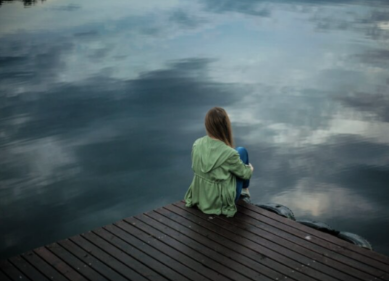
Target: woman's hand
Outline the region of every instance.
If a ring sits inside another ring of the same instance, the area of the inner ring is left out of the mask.
[[[250,164],[252,163],[250,163],[248,164],[251,169],[252,173],[254,171],[254,167]]]

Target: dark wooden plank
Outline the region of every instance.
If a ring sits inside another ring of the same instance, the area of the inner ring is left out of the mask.
[[[161,233],[156,235],[145,232],[142,228],[143,224],[139,221],[129,217],[128,222],[122,222],[115,224],[119,227],[125,231],[140,239],[145,243],[152,246],[173,258],[177,261],[188,267],[188,274],[184,274],[188,278],[192,278],[193,271],[197,273],[197,275],[202,275],[202,279],[217,280],[228,280],[229,278],[220,274],[212,269],[207,265],[200,262],[189,257],[186,253],[182,253],[180,247],[178,246],[179,242],[166,243],[167,237]],[[180,250],[177,250],[178,247]]]
[[[237,226],[242,229],[255,235],[261,239],[271,247],[273,248],[274,244],[278,244],[275,248],[281,247],[282,248],[288,249],[288,251],[282,251],[286,253],[290,250],[297,254],[289,255],[289,256],[300,262],[311,263],[312,268],[314,268],[329,275],[342,280],[353,280],[358,279],[363,280],[371,278],[373,276],[360,271],[359,271],[354,268],[344,265],[326,257],[316,253],[307,248],[306,248],[268,232],[254,225],[247,220],[246,216],[240,217],[238,213],[233,219],[227,219],[223,217],[217,218],[232,225],[232,227]]]
[[[214,242],[208,238],[198,234],[192,230],[184,227],[178,223],[160,214],[156,210],[145,214],[148,217],[142,218],[142,221],[151,225],[152,225],[159,230],[169,236],[184,243],[193,249],[205,254],[214,260],[238,271],[249,278],[256,280],[264,280],[282,278],[283,275],[269,268],[230,249],[229,248]],[[151,219],[159,222],[168,228],[155,224]]]
[[[144,217],[143,216],[135,216],[134,218],[126,220],[130,223],[136,223],[136,227],[163,241],[164,243],[186,255],[196,261],[200,263],[203,267],[207,267],[222,275],[232,280],[241,280],[248,281],[249,278],[222,264],[216,262],[209,258],[206,254],[195,251],[183,243],[169,236],[165,235],[153,227],[146,224],[139,220],[139,217]],[[134,220],[138,218],[138,221]]]
[[[113,257],[90,242],[84,238],[80,236],[74,236],[69,239],[89,253],[91,255],[98,259],[102,262],[109,266],[123,276],[130,280],[138,280],[143,281],[147,280],[146,278],[135,271],[128,265],[123,264],[122,262]]]
[[[17,257],[10,258],[9,261],[10,262],[22,272],[32,280],[36,280],[38,281],[42,280],[42,281],[50,279],[48,279],[33,267],[26,261],[20,256],[15,256]]]
[[[252,212],[256,213],[261,217],[261,221],[278,228],[280,232],[285,232],[290,233],[304,240],[309,234],[310,239],[309,241],[320,246],[328,249],[332,251],[340,254],[348,258],[351,258],[358,261],[362,264],[364,269],[369,270],[366,266],[372,267],[384,272],[388,272],[389,267],[382,263],[377,261],[374,259],[368,258],[358,252],[349,250],[350,247],[359,249],[359,247],[355,245],[349,243],[325,233],[320,232],[295,222],[291,223],[299,227],[292,227],[290,220],[283,218],[289,223],[287,224],[279,220],[274,219],[264,215],[266,212],[271,214],[271,212],[267,211],[255,206],[251,206],[249,207],[245,206],[239,210],[246,215],[252,216]],[[333,243],[321,237],[329,236],[328,240],[333,239],[339,240],[343,243],[349,244],[345,247]],[[371,251],[364,249],[360,249],[367,252],[371,252]],[[316,234],[317,231],[320,235]],[[256,219],[260,219],[257,216]],[[272,214],[276,216],[278,215]],[[313,234],[311,233],[316,232]],[[360,267],[361,265],[357,266]]]
[[[3,281],[12,281],[9,277],[2,272],[0,268],[0,280]]]
[[[129,280],[115,271],[110,267],[103,263],[99,260],[89,253],[85,251],[73,242],[67,239],[58,242],[60,245],[76,256],[90,267],[92,268],[108,279],[110,280],[117,281],[124,281]]]
[[[265,255],[249,247],[247,247],[236,241],[241,241],[240,237],[232,237],[226,236],[221,234],[220,228],[212,224],[205,225],[205,227],[200,226],[185,218],[169,211],[165,209],[157,209],[156,212],[180,224],[182,228],[186,228],[191,230],[204,237],[211,240],[213,243],[221,245],[249,259],[262,265],[265,268],[269,266],[270,270],[278,272],[282,274],[282,278],[287,277],[293,280],[312,280],[306,276],[301,274],[297,270],[291,269],[269,258]],[[278,279],[277,275],[274,279]]]
[[[141,262],[157,272],[161,275],[165,277],[166,279],[175,281],[188,280],[183,276],[157,260],[138,249],[116,236],[106,230],[102,228],[94,231],[95,234],[108,241],[126,253],[133,256]]]
[[[37,269],[49,279],[51,280],[62,281],[68,281],[68,279],[66,278],[60,273],[45,261],[33,252],[29,251],[21,255],[21,257],[25,259],[27,261],[33,266]]]
[[[123,240],[124,241],[129,244],[148,255],[151,256],[165,266],[170,268],[183,276],[182,280],[200,280],[204,281],[209,279],[199,274],[195,271],[188,267],[179,259],[180,255],[178,254],[170,248],[149,236],[145,236],[145,233],[141,233],[141,235],[133,235],[130,230],[126,231],[115,225],[110,225],[105,227],[104,227],[107,231]],[[125,228],[128,223],[121,222]]]
[[[385,274],[381,271],[371,267],[365,264],[323,247],[313,243],[309,240],[289,234],[288,232],[282,231],[272,226],[261,220],[264,217],[247,209],[243,213],[239,212],[235,215],[235,219],[238,219],[253,226],[259,230],[249,230],[257,233],[260,229],[301,246],[303,248],[296,250],[301,253],[319,262],[325,263],[334,268],[336,268],[359,279],[367,280],[373,276],[379,277]]]
[[[0,281],[23,280],[57,280],[62,281],[73,280],[124,281],[128,280],[151,281],[205,281],[216,280],[221,281],[240,280],[244,281],[255,280],[267,281],[272,280],[316,281],[389,280],[389,257],[359,247],[330,235],[308,227],[242,201],[238,203],[238,213],[233,217],[207,215],[195,208],[186,208],[182,201],[88,232],[8,259],[0,261]]]
[[[31,280],[17,268],[7,260],[1,260],[0,263],[0,268],[3,273],[9,277],[9,279],[13,280],[14,281],[27,280]]]
[[[94,269],[90,268],[88,264],[83,262],[60,245],[57,243],[53,243],[51,244],[46,246],[46,248],[56,255],[61,259],[64,261],[76,271],[88,279],[92,280],[101,281],[107,281],[108,279],[101,275],[97,272]]]
[[[83,237],[109,254],[119,260],[126,265],[130,265],[132,269],[139,273],[139,274],[152,281],[165,281],[168,280],[153,270],[137,260],[134,256],[129,254],[118,248],[113,244],[103,239],[91,231],[90,233],[83,234]]]
[[[293,260],[298,263],[304,264],[310,268],[324,274],[325,275],[321,275],[322,280],[328,280],[329,276],[347,281],[355,280],[355,278],[336,269],[316,261],[314,263],[312,258],[305,256],[309,254],[307,250],[304,256],[300,251],[302,249],[298,245],[288,242],[284,243],[280,238],[271,234],[269,236],[254,230],[256,228],[234,218],[226,219],[221,216],[214,219],[212,222],[236,234],[246,238],[257,244],[270,249]]]
[[[265,216],[281,223],[287,225],[291,227],[305,232],[332,243],[350,251],[355,252],[375,261],[379,264],[381,264],[377,266],[386,266],[386,270],[383,271],[389,271],[389,257],[383,255],[379,253],[362,248],[352,244],[328,234],[321,232],[290,220],[277,215],[271,212],[258,207],[254,205],[239,201],[239,206],[246,208]],[[181,201],[180,204],[184,204]]]
[[[256,237],[246,238],[251,236],[239,229],[239,236],[234,232],[235,228],[226,223],[221,222],[215,223],[216,219],[207,221],[197,216],[198,215],[202,215],[202,213],[195,209],[190,208],[182,209],[176,206],[165,206],[166,209],[190,220],[195,223],[208,228],[211,230],[216,228],[216,232],[218,232],[222,235],[242,245],[265,255],[276,262],[290,268],[285,274],[288,274],[290,270],[296,270],[295,275],[302,274],[297,280],[310,280],[313,278],[320,280],[337,280],[332,277],[316,270],[311,267],[311,264],[299,262],[274,250],[274,246],[269,248],[268,245],[259,239],[259,244],[253,241]]]
[[[244,280],[248,281],[249,279],[241,274],[222,264],[216,262],[208,257],[206,254],[195,251],[183,243],[169,236],[164,234],[158,230],[146,224],[139,220],[137,221],[134,219],[139,219],[140,216],[136,216],[133,218],[125,220],[130,224],[136,222],[136,227],[163,241],[166,244],[203,265],[205,267],[207,267],[224,276],[233,280]]]
[[[41,248],[36,249],[33,251],[48,263],[55,268],[70,280],[79,281],[83,281],[87,280],[81,275],[69,266],[55,255],[45,248],[41,246]]]
[[[146,224],[155,228],[165,234],[183,243],[187,246],[205,255],[217,263],[219,263],[232,269],[245,276],[254,280],[271,280],[270,278],[263,275],[259,272],[254,270],[247,266],[238,259],[233,256],[239,255],[229,250],[226,256],[218,252],[215,247],[215,243],[199,235],[194,232],[190,233],[190,236],[183,235],[179,232],[175,230],[175,225],[176,223],[162,216],[155,212],[149,212],[144,216],[137,216],[137,218]],[[199,239],[202,243],[198,243]]]

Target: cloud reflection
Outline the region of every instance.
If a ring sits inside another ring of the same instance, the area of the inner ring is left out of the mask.
[[[177,10],[173,12],[170,17],[170,21],[175,22],[181,25],[182,27],[187,28],[193,28],[197,27],[207,21],[204,20],[193,15],[189,14],[183,10]]]
[[[206,9],[216,12],[236,12],[245,14],[250,15],[264,17],[269,17],[271,14],[270,9],[266,6],[270,5],[270,1],[262,1],[248,0],[236,1],[224,0],[215,2],[206,0],[207,1],[203,1],[206,5]]]
[[[349,9],[337,10],[330,8],[326,10],[322,9],[311,17],[311,21],[315,23],[318,30],[325,31],[348,30],[357,33],[361,33],[368,38],[381,41],[386,41],[389,37],[389,30],[387,27],[389,20],[389,4],[386,2],[376,3],[377,7],[373,5],[371,9],[362,9],[358,6],[350,7]]]
[[[354,96],[348,96],[340,98],[340,101],[344,103],[345,105],[355,109],[361,112],[365,112],[372,116],[376,116],[376,118],[385,122],[389,122],[389,97],[385,92],[381,94],[377,94],[359,93]],[[375,128],[368,128],[371,125],[365,124],[366,129],[372,132]],[[382,137],[387,144],[389,139],[385,137],[383,132]],[[385,128],[382,128],[385,132],[389,124],[386,124]]]
[[[294,188],[277,195],[271,198],[271,201],[286,205],[293,210],[297,218],[306,218],[308,217],[314,220],[320,219],[330,221],[341,214],[342,217],[347,218],[354,218],[356,213],[360,214],[360,218],[365,217],[369,217],[375,209],[372,203],[348,189],[342,188],[338,186],[302,179],[298,183]]]
[[[351,225],[363,225],[361,232],[368,221],[374,221],[375,229],[381,229],[383,218],[376,213],[387,213],[387,199],[381,195],[387,184],[388,160],[387,72],[385,38],[387,16],[385,11],[376,12],[377,7],[388,7],[382,0],[370,8],[360,1],[222,1],[194,2],[158,1],[151,2],[128,1],[108,2],[84,1],[81,8],[76,2],[63,6],[48,1],[42,8],[54,24],[50,26],[38,17],[40,5],[12,14],[9,4],[1,7],[2,21],[9,23],[1,26],[0,64],[7,66],[0,69],[0,164],[1,206],[8,211],[0,217],[7,227],[6,233],[1,233],[7,253],[16,252],[70,235],[181,199],[191,180],[190,151],[193,141],[204,134],[203,119],[207,110],[215,105],[225,107],[232,118],[236,143],[247,147],[256,172],[252,181],[253,202],[277,201],[290,207],[300,215],[324,219],[330,224],[337,214]],[[32,236],[42,237],[42,241],[32,240]],[[389,251],[384,242],[381,249]],[[362,223],[359,214],[364,213]]]
[[[75,214],[62,219],[62,223],[76,225],[78,220],[86,220],[91,206],[113,211],[110,216],[120,214],[119,218],[128,215],[128,209],[133,213],[145,210],[141,198],[152,203],[155,197],[166,202],[178,200],[186,186],[191,173],[189,168],[177,175],[177,171],[183,164],[190,167],[190,148],[194,139],[204,134],[204,129],[191,126],[193,120],[198,120],[201,125],[205,111],[215,104],[226,106],[239,98],[237,93],[231,92],[228,85],[212,81],[207,74],[208,67],[212,60],[201,58],[195,58],[170,62],[166,68],[148,72],[141,73],[138,78],[125,81],[97,77],[84,81],[77,85],[59,85],[52,87],[50,93],[36,93],[34,99],[17,99],[5,106],[2,112],[2,121],[6,129],[2,141],[8,145],[1,147],[2,158],[0,162],[2,166],[7,166],[0,184],[5,187],[11,185],[12,189],[6,187],[9,213],[2,215],[2,221],[8,225],[13,238],[7,242],[9,249],[18,249],[21,239],[27,239],[26,234],[18,227],[19,223],[13,218],[20,206],[31,205],[29,197],[18,198],[19,193],[29,194],[34,190],[40,193],[40,201],[51,201],[52,208],[64,213]],[[23,219],[42,218],[40,214],[32,209]],[[83,224],[84,230],[92,227],[94,220],[90,220],[88,224]],[[63,205],[71,199],[72,205]],[[29,116],[18,121],[19,116]],[[73,216],[76,215],[85,219],[77,219]],[[18,110],[13,112],[16,102]],[[54,231],[49,237],[57,235]],[[73,206],[77,206],[77,210],[72,210]],[[35,235],[32,229],[29,235]],[[150,170],[154,176],[150,177]]]

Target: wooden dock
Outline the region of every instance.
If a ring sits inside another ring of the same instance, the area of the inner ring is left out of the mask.
[[[227,280],[293,280],[297,281],[312,280],[389,280],[389,258],[376,252],[363,249],[325,233],[320,232],[257,207],[243,202],[239,203],[238,212],[234,218],[206,215],[196,209],[184,207],[182,201],[174,204],[120,221],[19,255],[0,262],[0,281],[17,280],[111,280],[115,281],[128,280]]]

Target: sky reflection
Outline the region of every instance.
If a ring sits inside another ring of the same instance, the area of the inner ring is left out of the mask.
[[[203,119],[207,110],[216,105],[225,107],[232,118],[236,143],[247,147],[255,170],[251,193],[255,202],[277,202],[290,207],[298,218],[321,220],[334,227],[364,235],[378,252],[389,254],[388,230],[381,227],[388,224],[389,139],[388,135],[389,107],[389,52],[389,4],[385,1],[216,1],[102,1],[47,1],[25,8],[21,1],[0,1],[0,151],[0,198],[2,229],[0,250],[4,257],[182,199],[191,180],[190,151],[193,141],[204,134]]]

